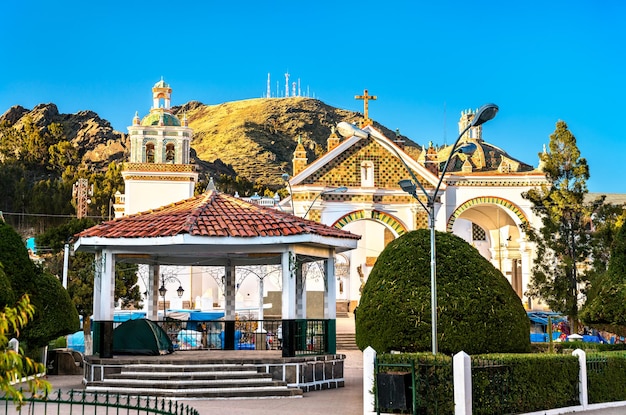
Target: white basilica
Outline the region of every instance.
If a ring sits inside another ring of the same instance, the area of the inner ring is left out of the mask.
[[[293,175],[289,180],[290,196],[279,203],[279,207],[300,216],[361,235],[357,249],[339,254],[335,259],[336,292],[338,316],[353,310],[358,305],[361,289],[381,252],[389,242],[409,231],[428,227],[428,216],[420,203],[400,188],[398,182],[409,177],[407,165],[427,191],[433,192],[441,174],[441,169],[451,150],[450,146],[417,149],[406,147],[399,137],[386,137],[375,128],[367,113],[367,100],[361,127],[363,134],[341,137],[333,130],[327,141],[327,152],[309,163],[301,142],[296,148],[293,159]],[[530,279],[534,249],[523,230],[523,225],[539,226],[539,220],[533,213],[529,202],[522,198],[522,193],[545,182],[545,176],[541,171],[508,155],[505,151],[483,140],[482,125],[468,129],[460,142],[473,142],[478,149],[471,155],[454,154],[444,178],[435,204],[436,230],[454,233],[473,245],[504,274],[529,310],[534,307],[524,295]],[[193,133],[185,117],[181,122],[170,110],[171,87],[162,80],[153,86],[153,107],[142,120],[136,115],[129,129],[131,146],[129,162],[124,165],[125,195],[116,196],[116,217],[142,212],[192,197],[198,176],[188,157]],[[185,290],[181,303],[193,308],[222,307],[223,288],[220,284],[220,276],[209,270],[190,266],[174,271]],[[264,285],[258,282],[275,270],[245,270],[237,284],[237,300],[245,305],[258,304],[260,288],[267,303],[280,298],[280,282],[266,277]],[[313,293],[323,291],[323,278],[307,277],[306,290]],[[476,114],[468,109],[460,114],[459,131],[463,130]],[[175,302],[176,292],[168,287],[168,299]]]

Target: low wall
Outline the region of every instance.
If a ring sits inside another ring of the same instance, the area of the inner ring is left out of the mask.
[[[271,373],[274,380],[284,381],[291,387],[298,387],[304,392],[339,388],[344,386],[344,364],[346,356],[342,354],[314,355],[300,356],[285,358],[276,356],[277,352],[267,351],[218,351],[186,352],[182,351],[169,355],[144,357],[118,356],[111,358],[101,358],[97,356],[86,356],[84,366],[84,384],[106,379],[108,375],[120,373],[124,366],[141,363],[146,364],[189,364],[193,362],[197,364],[222,364],[235,363],[256,366],[258,372],[265,373]]]
[[[321,356],[308,356],[304,358],[297,358],[286,359],[282,362],[268,363],[262,365],[256,364],[262,367],[261,371],[265,373],[271,373],[274,380],[282,380],[292,387],[297,387],[301,389],[305,392],[316,390],[335,389],[335,388],[344,387],[344,367],[345,355],[325,355]]]

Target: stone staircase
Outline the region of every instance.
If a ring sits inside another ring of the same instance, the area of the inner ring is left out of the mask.
[[[355,333],[339,332],[336,335],[336,347],[337,351],[346,350],[359,350],[356,344]]]
[[[131,364],[123,367],[121,373],[108,375],[105,380],[89,382],[85,388],[86,392],[148,396],[157,396],[171,398],[235,399],[254,398],[302,398],[302,389],[287,386],[286,382],[273,380],[271,373],[260,373],[253,364],[200,364],[190,365],[181,363],[177,364]]]

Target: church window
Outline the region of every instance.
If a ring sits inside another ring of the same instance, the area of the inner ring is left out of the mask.
[[[486,241],[486,233],[484,229],[478,225],[474,223],[472,223],[472,240],[475,241]]]
[[[374,164],[370,161],[363,161],[361,164],[361,186],[366,187],[374,187]]]
[[[149,163],[154,163],[155,161],[155,147],[153,143],[147,143],[145,148],[146,154],[146,162]]]
[[[174,163],[175,159],[175,147],[173,143],[168,143],[166,146],[166,162],[170,163]]]

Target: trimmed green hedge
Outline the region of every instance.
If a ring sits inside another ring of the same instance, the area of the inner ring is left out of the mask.
[[[527,354],[513,355],[492,354],[472,356],[472,379],[473,411],[474,415],[494,415],[498,414],[532,412],[548,409],[578,405],[578,358],[574,356],[547,354]]]
[[[605,353],[587,353],[587,360],[588,398],[590,404],[595,403],[622,401],[626,401],[626,369],[626,352],[607,352]]]
[[[453,354],[464,350],[467,354],[489,353],[521,353],[530,351],[530,323],[521,301],[505,277],[471,245],[453,234],[436,232],[438,338],[439,352]],[[431,351],[430,260],[430,234],[428,230],[417,230],[406,234],[391,242],[380,255],[365,285],[356,316],[356,341],[361,350],[370,346],[380,353],[396,350],[403,352]]]
[[[578,358],[570,354],[540,354],[486,354],[472,356],[472,381],[473,415],[496,415],[532,412],[579,405],[578,377],[579,373]],[[386,365],[415,363],[417,413],[433,415],[454,415],[453,371],[452,358],[441,354],[434,356],[428,353],[402,353],[400,354],[378,354],[379,372],[409,371],[406,367],[396,368]],[[587,378],[589,403],[596,403],[626,401],[626,352],[587,353]]]

